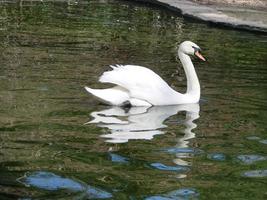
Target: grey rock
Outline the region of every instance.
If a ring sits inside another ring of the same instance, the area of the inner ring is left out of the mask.
[[[185,16],[221,25],[228,26],[235,28],[248,30],[253,31],[257,31],[267,33],[267,12],[261,11],[262,10],[247,9],[235,7],[234,8],[228,7],[219,7],[213,6],[201,5],[197,3],[186,0],[137,0],[140,1],[147,2],[160,5],[172,10],[177,11],[181,13]]]

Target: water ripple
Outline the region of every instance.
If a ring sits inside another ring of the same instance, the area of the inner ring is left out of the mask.
[[[81,192],[85,194],[88,199],[93,199],[97,198],[100,199],[104,199],[111,198],[112,194],[95,187],[87,185],[83,183],[76,181],[73,180],[69,178],[64,178],[57,175],[53,173],[49,172],[42,171],[38,171],[38,172],[29,173],[25,174],[26,175],[22,177],[17,179],[18,181],[28,187],[33,186],[41,189],[53,191],[58,190],[66,190],[74,192]]]
[[[123,163],[129,163],[129,159],[127,158],[114,153],[109,153],[110,158],[112,162]]]
[[[250,171],[247,171],[243,173],[243,176],[253,178],[260,178],[267,177],[267,170],[254,170]]]
[[[189,170],[189,168],[188,167],[180,166],[168,166],[161,163],[151,163],[150,165],[154,168],[165,171],[175,171],[184,172]]]
[[[210,153],[212,154],[208,154],[207,157],[208,158],[212,160],[219,161],[223,161],[227,158],[226,157],[223,153]]]
[[[262,161],[267,160],[267,157],[266,156],[256,155],[240,155],[236,157],[238,158],[236,159],[238,159],[244,163],[245,164],[252,164],[258,161]]]
[[[179,200],[194,199],[198,199],[199,194],[196,189],[192,188],[182,188],[168,193],[163,195],[158,195],[145,198],[145,200]]]

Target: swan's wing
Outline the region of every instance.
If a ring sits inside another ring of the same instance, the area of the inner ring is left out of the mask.
[[[100,100],[105,103],[112,105],[121,105],[123,102],[128,101],[129,101],[129,91],[119,86],[114,86],[116,87],[105,89],[94,89],[87,87],[84,88],[90,93],[97,97]]]
[[[110,66],[114,69],[111,71],[104,72],[102,76],[100,77],[99,81],[105,83],[112,83],[120,86],[127,89],[131,98],[135,98],[139,99],[144,100],[155,105],[160,105],[162,102],[166,104],[166,99],[173,98],[175,91],[169,87],[167,83],[159,76],[151,70],[147,68],[139,66],[133,65],[119,65],[115,66]]]

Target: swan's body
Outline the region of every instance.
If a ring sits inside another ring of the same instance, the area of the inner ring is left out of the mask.
[[[116,85],[115,87],[106,89],[92,89],[88,87],[84,87],[87,91],[97,97],[102,101],[108,104],[120,106],[125,104],[126,102],[133,106],[149,106],[185,104],[198,102],[200,98],[200,86],[197,75],[189,55],[196,54],[200,55],[200,58],[204,60],[198,52],[200,48],[192,42],[186,41],[181,44],[178,51],[178,55],[184,68],[187,79],[187,92],[184,94],[177,92],[170,87],[161,77],[151,70],[144,67],[133,65],[122,65],[110,66],[114,69],[111,71],[104,72],[98,81],[105,83],[111,83]]]

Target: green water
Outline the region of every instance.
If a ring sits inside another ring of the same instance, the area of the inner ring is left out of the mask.
[[[267,36],[262,35],[213,27],[186,19],[164,10],[153,7],[122,1],[104,0],[102,1],[72,1],[64,2],[8,1],[0,3],[0,142],[0,199],[155,199],[267,199],[267,82]],[[183,106],[122,109],[104,105],[89,95],[83,88],[86,85],[94,88],[107,86],[97,83],[99,76],[112,64],[135,64],[148,67],[158,73],[176,90],[185,91],[186,82],[181,65],[176,59],[176,46],[184,40],[190,40],[202,47],[204,56],[209,60],[205,63],[193,60],[201,83],[202,92],[200,104]],[[92,120],[99,120],[102,122],[88,123]]]

